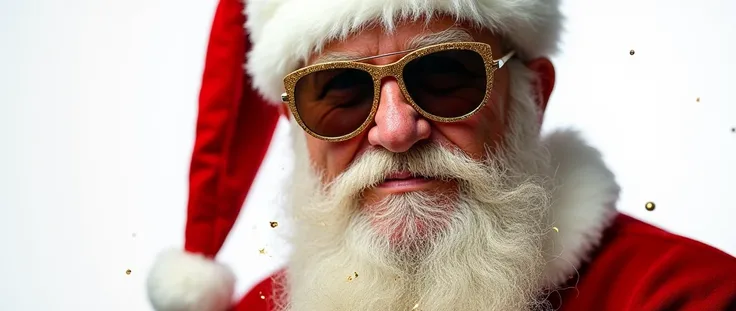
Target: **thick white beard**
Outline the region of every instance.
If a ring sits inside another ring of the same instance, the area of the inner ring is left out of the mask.
[[[415,193],[393,196],[379,203],[376,208],[383,213],[365,213],[360,207],[360,190],[379,181],[383,170],[376,171],[376,164],[386,160],[377,156],[374,162],[357,163],[330,185],[322,186],[319,178],[304,159],[297,158],[291,210],[295,223],[290,243],[293,248],[284,277],[276,280],[277,305],[284,311],[325,310],[412,310],[418,305],[417,310],[525,310],[545,308],[543,290],[545,262],[544,252],[550,227],[548,223],[551,190],[548,182],[549,158],[540,146],[538,120],[530,85],[533,77],[523,66],[512,63],[512,88],[510,128],[503,149],[497,150],[484,162],[476,162],[455,151],[454,157],[442,160],[437,153],[418,171],[440,174],[454,163],[453,173],[445,177],[459,180],[459,192],[452,198],[434,196],[429,193]],[[376,220],[400,232],[399,238],[377,231]],[[442,200],[452,200],[452,209],[435,203]],[[306,150],[302,139],[296,138],[297,150]],[[431,230],[418,230],[418,221]]]

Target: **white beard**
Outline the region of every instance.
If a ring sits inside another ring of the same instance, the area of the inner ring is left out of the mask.
[[[461,152],[430,144],[419,146],[402,155],[376,149],[367,152],[331,183],[324,185],[307,160],[302,134],[295,133],[297,158],[290,212],[295,219],[290,242],[293,248],[284,277],[276,280],[277,304],[285,311],[442,310],[525,310],[545,308],[544,291],[545,252],[550,229],[549,213],[551,189],[549,181],[549,157],[539,143],[538,119],[530,86],[532,75],[521,65],[512,63],[512,86],[510,127],[503,147],[490,153],[485,161],[475,161]],[[418,192],[391,196],[367,209],[362,204],[361,193],[398,168],[406,169],[416,174],[458,181],[457,192],[446,195]]]

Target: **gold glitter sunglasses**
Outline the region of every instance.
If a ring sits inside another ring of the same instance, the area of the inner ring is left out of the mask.
[[[347,140],[358,135],[371,124],[378,108],[382,80],[387,77],[395,78],[404,96],[417,112],[427,119],[440,122],[454,122],[467,119],[482,108],[488,100],[492,89],[495,71],[501,68],[514,54],[513,50],[498,60],[493,59],[490,45],[477,42],[454,42],[434,45],[422,48],[395,52],[347,61],[326,62],[305,67],[291,73],[284,78],[286,93],[282,93],[282,101],[286,103],[298,124],[311,135],[322,140],[335,142]],[[409,53],[394,63],[384,65],[373,65],[361,62],[366,60]]]

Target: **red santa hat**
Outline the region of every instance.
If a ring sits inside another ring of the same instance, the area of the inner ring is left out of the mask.
[[[343,38],[371,22],[379,22],[389,30],[399,18],[414,18],[443,14],[487,28],[501,35],[524,57],[546,56],[556,52],[562,18],[556,0],[244,0],[220,0],[212,26],[201,88],[195,143],[192,157],[184,250],[164,251],[152,266],[147,283],[149,299],[156,310],[226,311],[236,299],[233,297],[235,280],[233,273],[214,259],[234,224],[267,150],[279,116],[278,104],[283,90],[283,76],[296,69],[311,53],[318,52],[327,41]]]

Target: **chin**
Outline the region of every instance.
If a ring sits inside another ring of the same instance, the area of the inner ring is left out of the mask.
[[[411,193],[389,197],[380,209],[383,213],[366,214],[361,212],[352,217],[338,243],[327,245],[303,235],[295,249],[283,285],[288,297],[283,310],[410,310],[419,303],[421,310],[503,310],[525,310],[537,301],[529,299],[541,295],[538,286],[545,262],[542,256],[542,241],[537,239],[541,221],[530,214],[519,216],[518,209],[527,209],[526,200],[504,205],[482,204],[474,200],[460,199],[454,204],[428,204],[421,201],[433,202],[425,195]],[[347,277],[356,274],[360,276],[348,282]]]
[[[385,238],[390,246],[395,249],[414,248],[430,242],[439,234],[448,228],[458,205],[457,193],[455,189],[441,192],[427,191],[416,191],[387,195],[381,200],[362,207],[360,216],[370,222],[373,233],[378,237]]]

